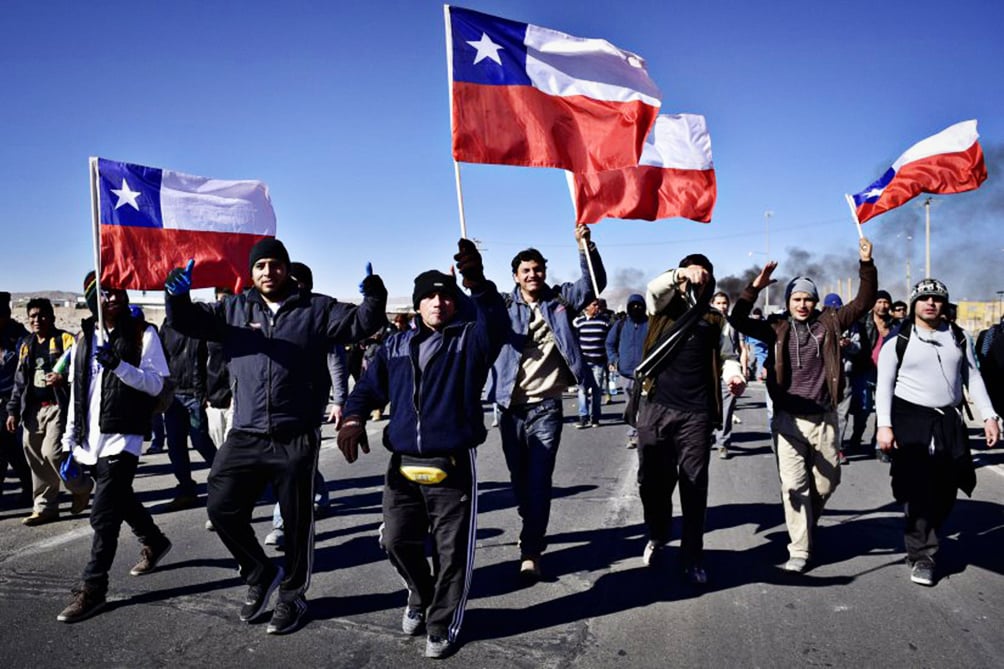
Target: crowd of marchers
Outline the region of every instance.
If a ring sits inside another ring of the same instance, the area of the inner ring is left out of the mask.
[[[861,450],[890,464],[891,494],[902,505],[904,545],[912,582],[932,587],[937,581],[938,538],[960,489],[971,495],[976,482],[966,418],[982,423],[986,447],[998,442],[1004,399],[1004,320],[973,337],[955,324],[948,287],[933,277],[918,282],[902,303],[880,288],[870,241],[860,239],[858,292],[846,305],[838,294],[820,295],[812,277],[797,276],[785,286],[783,310],[765,315],[756,304],[777,266],[770,261],[736,298],[716,289],[713,263],[704,253],[692,253],[628,298],[624,312],[612,315],[600,297],[607,280],[602,260],[586,226],[575,228],[581,271],[578,281],[549,285],[546,257],[530,247],[512,257],[512,287],[503,291],[485,275],[480,251],[462,238],[453,257],[457,275],[427,269],[413,280],[413,321],[399,314],[387,324],[385,286],[377,274],[363,277],[359,305],[313,292],[311,272],[276,239],[261,240],[247,259],[251,287],[238,294],[218,289],[215,303],[193,303],[189,293],[198,268],[193,260],[166,276],[166,319],[159,329],[129,303],[127,291],[85,277],[84,292],[90,314],[76,335],[57,329],[51,302],[34,298],[26,304],[27,330],[11,312],[10,293],[0,293],[0,473],[15,472],[28,527],[59,520],[61,487],[69,491],[71,516],[90,510],[91,548],[69,602],[56,618],[69,624],[85,620],[103,609],[123,521],[140,541],[140,559],[129,572],[136,577],[155,571],[173,545],[132,490],[142,451],[166,448],[177,485],[167,511],[206,505],[207,523],[231,553],[248,588],[237,616],[246,623],[271,614],[266,633],[289,634],[305,622],[314,548],[314,521],[328,504],[326,485],[317,468],[322,422],[335,424],[338,447],[349,464],[369,451],[366,424],[388,415],[381,442],[390,453],[383,488],[381,546],[408,589],[400,623],[404,635],[426,635],[425,656],[443,658],[457,649],[472,577],[477,521],[477,447],[486,440],[485,403],[491,403],[520,519],[517,573],[531,583],[544,573],[553,476],[565,422],[561,398],[573,387],[578,393],[577,429],[593,427],[613,393],[625,395],[625,445],[638,453],[638,488],[647,536],[639,551],[645,566],[663,565],[672,538],[672,494],[679,485],[682,517],[678,571],[697,587],[710,581],[703,555],[710,455],[729,458],[736,401],[752,380],[763,383],[789,545],[783,570],[800,573],[813,568],[815,531],[849,454]],[[263,496],[276,502],[268,543],[284,549],[281,564],[268,556],[252,530],[252,513]],[[189,446],[210,466],[205,500],[197,496]]]

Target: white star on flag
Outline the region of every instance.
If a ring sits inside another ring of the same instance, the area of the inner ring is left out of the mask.
[[[875,188],[865,193],[865,197],[868,199],[880,197],[885,189],[881,189]]]
[[[495,62],[499,65],[502,65],[500,56],[498,55],[498,51],[504,48],[500,45],[495,43],[488,37],[486,33],[483,33],[479,41],[466,41],[470,46],[474,47],[477,51],[473,64],[477,64],[484,59],[487,58]]]
[[[137,212],[139,209],[137,199],[141,193],[138,191],[132,191],[124,177],[122,180],[122,189],[111,189],[111,192],[117,196],[118,200],[115,206],[116,210],[126,204],[130,204]]]

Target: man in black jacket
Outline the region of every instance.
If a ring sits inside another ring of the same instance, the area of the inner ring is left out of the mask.
[[[167,323],[186,335],[222,343],[235,392],[233,426],[213,464],[208,483],[208,515],[223,542],[237,560],[249,590],[239,618],[248,623],[267,610],[271,594],[279,588],[279,598],[266,632],[273,634],[289,633],[298,627],[306,610],[305,592],[309,584],[313,553],[313,483],[319,448],[317,436],[317,369],[323,369],[331,343],[349,344],[377,331],[385,322],[386,290],[378,275],[367,276],[361,284],[364,299],[360,307],[340,303],[327,296],[300,291],[290,277],[288,252],[280,241],[267,237],[253,247],[248,261],[253,288],[214,304],[192,304],[189,293],[194,262],[172,271],[166,282]],[[286,574],[267,558],[251,527],[251,513],[267,482],[273,485],[286,524]]]

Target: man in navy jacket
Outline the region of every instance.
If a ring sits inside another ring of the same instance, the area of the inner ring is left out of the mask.
[[[385,324],[386,290],[378,275],[367,276],[361,285],[364,299],[360,307],[338,302],[334,298],[300,290],[290,276],[288,252],[280,241],[267,237],[253,246],[248,263],[254,287],[213,304],[192,304],[190,293],[193,260],[186,269],[173,269],[166,282],[167,323],[185,335],[221,343],[232,381],[234,413],[232,428],[213,463],[208,482],[208,515],[222,541],[237,560],[249,590],[239,618],[248,623],[263,614],[275,589],[279,589],[278,602],[266,631],[271,634],[289,633],[298,627],[306,610],[304,594],[308,586],[313,556],[313,484],[319,449],[317,423],[319,370],[324,370],[331,344],[349,344],[370,335]],[[286,573],[267,558],[251,527],[251,514],[267,483],[272,483],[286,525]]]
[[[475,543],[477,486],[475,448],[487,438],[480,395],[493,361],[499,352],[508,322],[504,303],[494,284],[484,278],[481,256],[471,241],[461,238],[455,259],[472,299],[462,296],[453,277],[432,269],[416,277],[413,301],[420,318],[418,327],[391,335],[383,344],[347,400],[338,443],[348,462],[356,460],[359,448],[368,453],[364,423],[372,410],[390,403],[392,411],[382,442],[392,452],[383,494],[384,531],[383,542],[391,562],[409,588],[409,597],[402,621],[403,632],[413,635],[427,629],[426,657],[439,658],[451,653],[461,626],[472,572]],[[425,542],[431,531],[435,551],[434,572],[425,558]]]

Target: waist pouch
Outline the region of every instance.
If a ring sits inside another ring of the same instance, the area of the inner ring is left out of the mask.
[[[400,458],[399,471],[409,481],[423,485],[436,485],[441,483],[455,470],[456,462],[452,456],[429,456],[425,457],[402,454]]]

